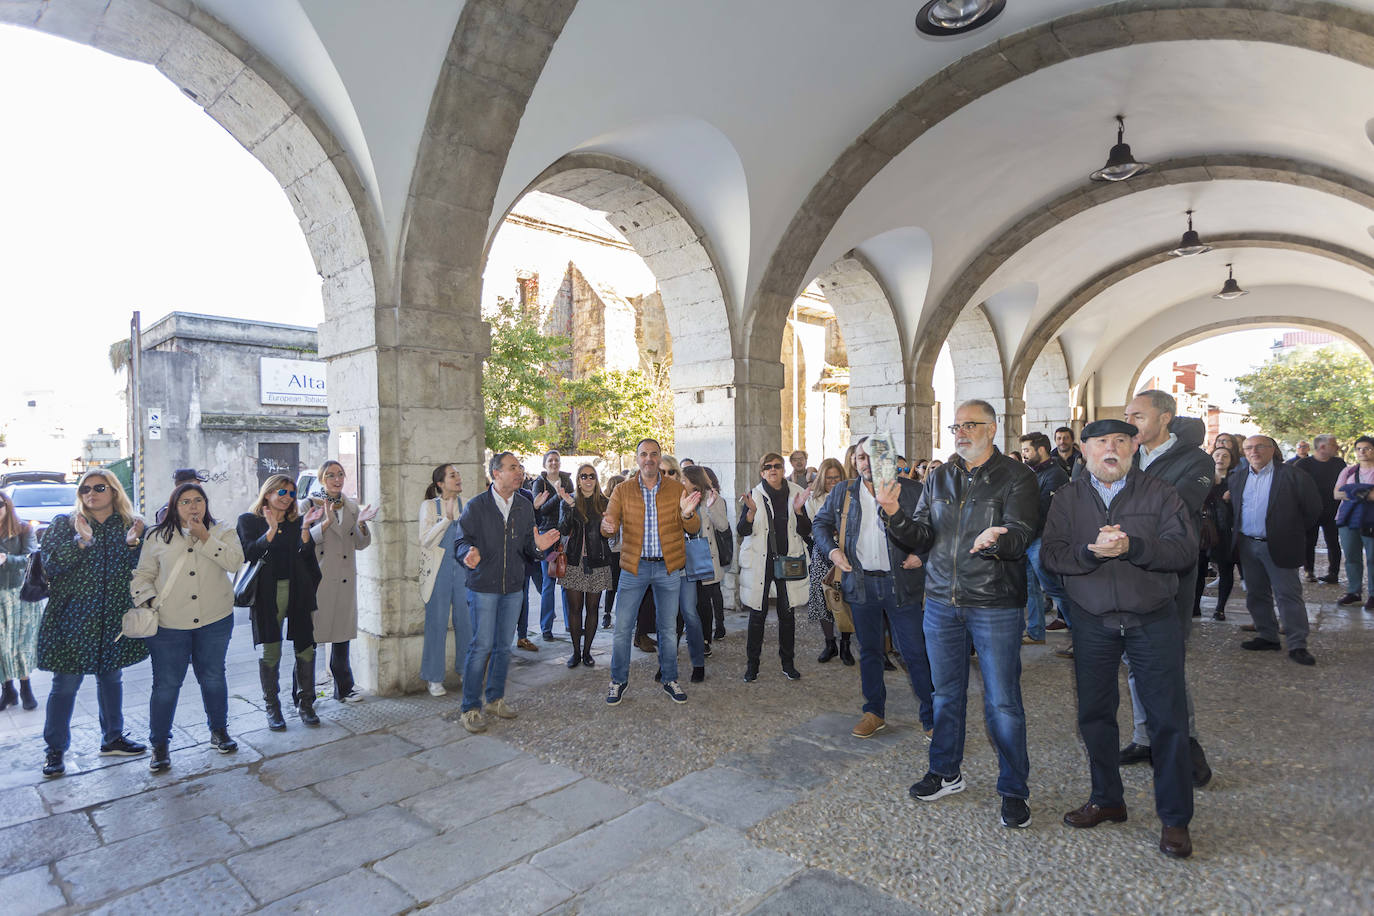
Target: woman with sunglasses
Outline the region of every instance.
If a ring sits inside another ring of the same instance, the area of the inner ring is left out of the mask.
[[[22,704],[24,710],[33,710],[38,706],[30,685],[29,674],[34,667],[37,630],[43,607],[41,602],[22,601],[21,592],[29,556],[38,550],[37,540],[31,526],[16,515],[13,502],[0,491],[0,682],[0,710]],[[19,680],[19,691],[15,690],[14,679]]]
[[[279,701],[279,669],[283,636],[292,640],[295,657],[292,697],[300,721],[311,726],[320,724],[313,708],[315,657],[313,613],[316,608],[316,589],[321,577],[310,528],[324,516],[324,507],[311,505],[303,519],[299,514],[294,483],[286,475],[274,475],[266,479],[250,511],[238,517],[237,532],[246,562],[261,562],[250,612],[254,645],[260,647],[259,670],[269,730],[282,730],[286,728]]]
[[[150,701],[150,741],[154,753],[149,766],[154,773],[170,768],[169,745],[175,709],[188,665],[193,667],[200,690],[212,747],[222,754],[232,753],[238,745],[227,733],[228,691],[224,663],[233,628],[233,592],[229,577],[242,563],[243,551],[232,527],[212,518],[207,495],[198,482],[180,484],[171,494],[161,521],[148,532],[130,588],[135,606],[156,602],[158,609],[158,632],[144,640],[151,654],[153,680]]]
[[[56,516],[42,537],[41,556],[51,592],[38,630],[37,667],[54,673],[47,703],[44,732],[47,754],[43,775],[49,779],[65,773],[63,757],[70,744],[70,722],[78,689],[87,674],[96,675],[102,756],[138,756],[147,748],[123,735],[122,694],[122,669],[139,662],[149,655],[144,640],[120,638],[123,614],[129,609],[130,582],[142,547],[143,520],[135,515],[119,481],[109,472],[99,469],[86,472],[78,482],[76,505],[69,514]]]
[[[364,696],[356,689],[350,659],[350,643],[357,635],[357,573],[356,554],[370,546],[372,536],[367,524],[377,516],[377,509],[370,505],[359,507],[357,502],[343,493],[347,473],[341,463],[333,459],[323,462],[317,476],[323,488],[310,498],[310,503],[323,509],[323,516],[310,530],[321,575],[316,595],[316,609],[313,614],[314,639],[317,645],[330,644],[329,667],[334,684],[334,699],[341,702],[361,702]]]
[[[420,674],[432,696],[445,696],[447,634],[451,620],[454,634],[454,671],[461,675],[467,651],[472,639],[472,626],[467,595],[467,567],[456,559],[455,547],[460,529],[456,522],[463,510],[461,473],[455,464],[436,465],[419,512],[419,542],[422,549],[440,548],[442,557],[434,571],[431,591],[425,600],[425,622]]]
[[[774,591],[777,605],[779,651],[783,672],[788,679],[795,680],[801,677],[794,664],[795,636],[794,608],[805,605],[809,595],[809,581],[805,571],[807,551],[804,539],[811,533],[811,521],[805,511],[807,492],[784,478],[785,461],[780,454],[771,451],[760,460],[760,483],[741,498],[742,506],[736,532],[742,538],[739,549],[739,600],[749,611],[745,681],[755,681],[758,673],[770,589]],[[800,578],[780,581],[775,575],[775,561],[782,557],[801,558],[803,568]]]
[[[600,530],[601,518],[609,502],[601,490],[597,473],[593,465],[583,464],[577,469],[575,494],[565,491],[560,492],[559,532],[566,538],[566,572],[561,582],[569,607],[568,623],[572,644],[572,651],[566,663],[569,669],[581,664],[591,668],[595,665],[591,647],[597,628],[597,616],[602,592],[608,591],[612,583],[610,565],[613,557],[607,537]]]

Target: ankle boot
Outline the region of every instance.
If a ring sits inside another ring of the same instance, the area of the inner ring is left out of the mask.
[[[846,666],[853,666],[856,662],[851,650],[851,634],[847,633],[843,633],[840,637],[839,650],[839,656],[842,662]]]
[[[305,725],[318,726],[320,721],[313,708],[314,692],[315,655],[312,651],[308,660],[304,659],[297,655],[295,660],[293,697],[298,716]]]
[[[832,639],[827,639],[823,650],[817,658],[818,663],[826,663],[837,656],[839,654],[836,640]]]
[[[570,633],[572,645],[572,651],[565,665],[570,669],[575,668],[581,664],[581,655],[580,646],[581,634],[580,630],[575,630]]]
[[[596,632],[594,628],[589,628],[583,633],[582,652],[582,664],[587,667],[595,667],[595,661],[591,653],[593,641]]]
[[[38,703],[32,691],[30,680],[26,678],[20,680],[19,692],[23,709],[28,710],[37,709]]]
[[[260,681],[263,692],[267,722],[269,729],[276,731],[284,730],[286,726],[282,713],[279,698],[279,662],[275,664],[270,664],[260,659],[259,664]]]
[[[12,680],[6,680],[0,687],[0,711],[12,705],[18,705],[18,697]]]

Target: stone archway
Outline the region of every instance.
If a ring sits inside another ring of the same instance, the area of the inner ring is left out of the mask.
[[[1022,388],[1025,407],[1023,432],[1041,431],[1053,436],[1053,431],[1059,427],[1070,425],[1073,413],[1067,363],[1060,341],[1056,338],[1041,350],[1025,379]],[[1018,390],[1013,381],[1012,391]]]
[[[1009,398],[1005,382],[1004,364],[1000,346],[985,307],[981,304],[964,311],[947,336],[955,378],[955,403],[973,399],[981,399],[991,404],[996,411],[1003,437],[1002,448],[1012,447],[1019,440],[1025,406],[1020,397]]]

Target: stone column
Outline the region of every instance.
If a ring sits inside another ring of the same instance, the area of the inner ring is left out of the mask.
[[[908,395],[907,450],[908,457],[934,458],[934,426],[936,398],[933,385],[912,381],[907,384]]]

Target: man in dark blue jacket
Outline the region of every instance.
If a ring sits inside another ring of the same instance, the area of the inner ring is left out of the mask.
[[[1046,629],[1046,600],[1050,605],[1049,610],[1054,611],[1054,600],[1058,599],[1062,611],[1065,599],[1062,582],[1056,575],[1045,570],[1040,557],[1041,545],[1040,536],[1054,494],[1069,483],[1069,477],[1062,465],[1051,456],[1051,444],[1045,433],[1035,432],[1020,437],[1021,453],[1025,464],[1033,470],[1036,476],[1040,499],[1040,525],[1037,529],[1035,540],[1027,547],[1028,591],[1026,632],[1022,642],[1028,644],[1044,644]]]
[[[494,454],[489,465],[492,486],[468,502],[461,515],[454,555],[469,569],[468,583],[474,638],[466,657],[463,680],[462,723],[469,732],[486,731],[481,692],[485,682],[486,712],[501,718],[514,718],[516,714],[503,699],[510,652],[526,580],[526,563],[537,560],[561,538],[557,529],[538,533],[533,505],[517,492],[525,472],[512,452]]]
[[[860,648],[860,675],[864,701],[862,718],[852,731],[855,738],[869,738],[885,727],[885,705],[883,615],[888,615],[893,639],[907,669],[913,691],[918,700],[922,727],[928,737],[933,732],[934,718],[931,676],[923,632],[923,600],[925,573],[922,559],[888,539],[886,521],[875,498],[870,464],[863,437],[856,445],[853,460],[860,477],[833,488],[812,524],[819,554],[827,556],[840,571],[842,591],[851,611]],[[899,476],[897,501],[902,514],[914,513],[922,491],[920,482]],[[844,528],[844,543],[839,545],[839,529]]]

